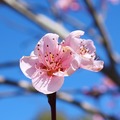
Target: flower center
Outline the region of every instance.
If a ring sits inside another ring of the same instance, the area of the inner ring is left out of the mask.
[[[47,74],[48,76],[52,76],[55,71],[48,71]]]
[[[84,45],[80,47],[80,51],[78,52],[82,55],[86,55],[84,54],[89,53],[89,51]]]
[[[53,76],[54,74],[55,73],[60,71],[64,72],[67,68],[69,65],[67,62],[65,65],[66,60],[69,59],[71,60],[71,57],[68,58],[68,56],[72,56],[72,52],[69,47],[65,47],[58,45],[58,48],[54,51],[50,49],[53,49],[48,46],[50,45],[46,45],[46,50],[43,57],[40,55],[37,57],[41,57],[43,61],[43,63],[41,63],[38,65],[36,66],[39,66],[35,68],[40,69],[41,69],[46,72],[48,76]],[[40,48],[39,50],[39,44],[38,46],[38,49],[37,49],[39,53]]]
[[[59,53],[53,54],[50,52],[48,53],[46,53],[44,57],[45,59],[46,65],[41,64],[39,67],[44,70],[46,71],[48,76],[53,76],[53,73],[60,71],[64,71],[63,66],[62,68],[62,63],[61,59],[58,54]]]
[[[87,46],[86,45],[82,45],[81,47],[80,45],[80,48],[78,52],[79,55],[85,58],[87,58],[94,59],[96,55],[95,52],[91,52]]]

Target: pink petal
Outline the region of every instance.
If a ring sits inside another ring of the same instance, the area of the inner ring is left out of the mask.
[[[95,61],[94,62],[92,70],[96,72],[97,72],[103,69],[104,62],[100,60],[98,62],[97,60]]]
[[[68,37],[72,38],[76,37],[74,38],[80,38],[80,36],[84,35],[84,31],[80,30],[78,30],[71,32],[68,36]]]
[[[95,52],[96,50],[96,49],[92,40],[86,40],[82,39],[84,40],[80,43],[80,47],[84,45],[86,49],[87,48],[89,50],[89,54],[91,54]]]
[[[31,56],[35,56],[34,51],[32,51],[30,55]]]
[[[40,55],[38,54],[42,55],[46,55],[45,54],[50,52],[53,53],[55,52],[58,47],[58,38],[59,36],[57,34],[49,33],[45,35],[44,35],[40,40],[35,48],[35,50],[34,50],[36,55]]]
[[[57,0],[56,4],[55,4],[57,8],[59,8],[65,11],[69,9],[70,8],[73,10],[78,10],[79,8],[79,4],[74,0]]]
[[[73,1],[71,5],[70,4],[70,8],[74,11],[76,11],[80,10],[81,7],[78,2],[74,1]]]
[[[72,1],[70,0],[64,1],[66,0],[58,0],[56,3],[56,7],[62,9],[63,10],[67,10],[68,9],[70,4]]]
[[[53,75],[61,77],[65,76],[65,73],[61,71],[59,71],[54,73],[53,74]]]
[[[84,35],[84,32],[80,30],[78,30],[71,32],[66,38],[64,44],[62,45],[64,45],[67,46],[65,45],[69,46],[75,51],[79,48],[80,40],[80,36]]]
[[[71,65],[67,70],[64,76],[68,76],[72,74],[77,70]]]
[[[35,56],[36,54],[40,60],[38,61],[42,61],[42,62],[45,66],[49,65],[46,63],[45,56],[47,56],[49,60],[50,58],[51,60],[50,55],[51,54],[55,54],[59,51],[57,51],[59,47],[58,42],[58,38],[59,36],[57,34],[49,33],[45,35],[40,39],[40,40],[36,46],[34,52]]]
[[[60,54],[59,52],[60,55],[63,68],[68,68],[70,66],[72,59],[73,61],[74,55],[72,49],[70,47],[66,46],[65,48],[64,46],[62,50]]]
[[[102,69],[103,69],[104,62],[100,60],[96,60],[84,59],[82,57],[80,68],[81,68],[92,71],[97,72],[101,70]]]
[[[79,67],[80,65],[79,55],[78,57],[77,53],[74,59],[73,59],[70,66],[67,70],[66,73],[67,75],[65,76],[68,76],[75,72]]]
[[[47,33],[43,39],[44,41],[44,50],[45,54],[47,52],[50,53],[48,52],[55,53],[58,48],[58,37],[60,37],[56,34],[49,33],[48,35]]]
[[[34,50],[34,54],[38,56],[41,55],[45,54],[44,53],[43,48],[44,43],[43,39],[44,35],[39,41],[36,46]]]
[[[45,94],[50,94],[55,92],[59,90],[61,87],[64,81],[64,78],[63,77],[53,76],[52,77],[48,76],[44,73],[40,76],[39,75],[33,79],[32,80],[33,85],[37,91],[41,92]]]
[[[35,65],[38,61],[39,60],[35,57],[27,56],[23,56],[20,60],[20,67],[22,71],[25,75],[26,77],[31,78],[33,78],[31,77],[35,74],[36,70]]]
[[[120,0],[107,0],[114,4],[118,4],[120,1]]]

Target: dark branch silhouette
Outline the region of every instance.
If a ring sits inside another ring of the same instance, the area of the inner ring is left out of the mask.
[[[101,112],[97,109],[88,103],[84,102],[80,102],[80,101],[74,99],[73,96],[65,92],[58,92],[56,97],[58,97],[56,98],[62,101],[75,106],[91,114],[98,114],[104,118],[106,119],[113,120],[119,120],[113,116],[110,116],[105,114]],[[0,84],[11,85],[11,86],[15,86],[24,90],[30,93],[36,93],[42,95],[44,95],[35,90],[29,82],[25,81],[21,81],[17,82],[9,79],[6,79],[2,77],[0,79]],[[10,95],[15,95],[13,94],[12,94]],[[15,96],[17,95],[16,93]],[[9,95],[8,96],[9,98]]]

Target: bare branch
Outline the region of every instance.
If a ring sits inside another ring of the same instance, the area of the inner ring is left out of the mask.
[[[73,98],[70,94],[63,92],[58,92],[57,95],[57,99],[58,99],[64,102],[74,105],[83,110],[91,114],[98,114],[105,118],[105,119],[114,120],[118,120],[112,116],[107,115],[99,111],[99,110],[87,103],[78,101]],[[32,86],[29,82],[25,81],[18,81],[18,82],[3,78],[2,76],[0,79],[0,84],[12,85],[20,88],[31,93],[38,93]]]
[[[16,60],[12,61],[3,63],[0,63],[0,69],[8,67],[12,67],[20,65],[19,64],[18,60]]]
[[[112,77],[112,79],[116,84],[120,86],[120,78],[118,73],[115,67],[116,63],[116,62],[114,58],[114,54],[112,50],[109,42],[109,37],[108,39],[107,33],[105,29],[102,21],[99,17],[94,8],[91,1],[89,0],[85,0],[85,2],[92,17],[95,24],[98,29],[101,36],[103,40],[103,44],[105,48],[108,55],[110,62],[110,64],[107,68],[107,66],[103,68],[102,72],[106,75],[108,75],[111,79]]]
[[[93,6],[91,0],[85,0],[85,2],[92,17],[93,17],[94,23],[98,29],[100,34],[101,35],[103,40],[103,44],[107,50],[109,56],[112,63],[114,64],[114,59],[112,55],[113,53],[111,47],[109,43],[109,39],[111,38],[108,38],[107,33],[103,25],[103,22],[102,21],[96,12],[96,11]]]
[[[26,17],[33,21],[38,25],[41,27],[42,27],[52,32],[54,32],[58,34],[63,38],[65,38],[69,33],[70,32],[63,27],[63,26],[56,22],[46,16],[42,14],[34,14],[31,12],[23,5],[16,0],[3,0],[3,2],[10,6],[12,8]]]
[[[116,120],[118,119],[112,116],[107,115],[99,111],[99,110],[87,103],[78,101],[74,99],[71,95],[64,92],[60,92],[57,94],[57,98],[60,99],[60,100],[70,104],[74,105],[83,110],[91,114],[99,114],[101,116],[106,119],[112,120]]]

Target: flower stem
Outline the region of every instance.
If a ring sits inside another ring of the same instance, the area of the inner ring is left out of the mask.
[[[56,120],[56,91],[55,93],[49,94],[47,96],[48,98],[48,102],[51,108],[51,120]]]

